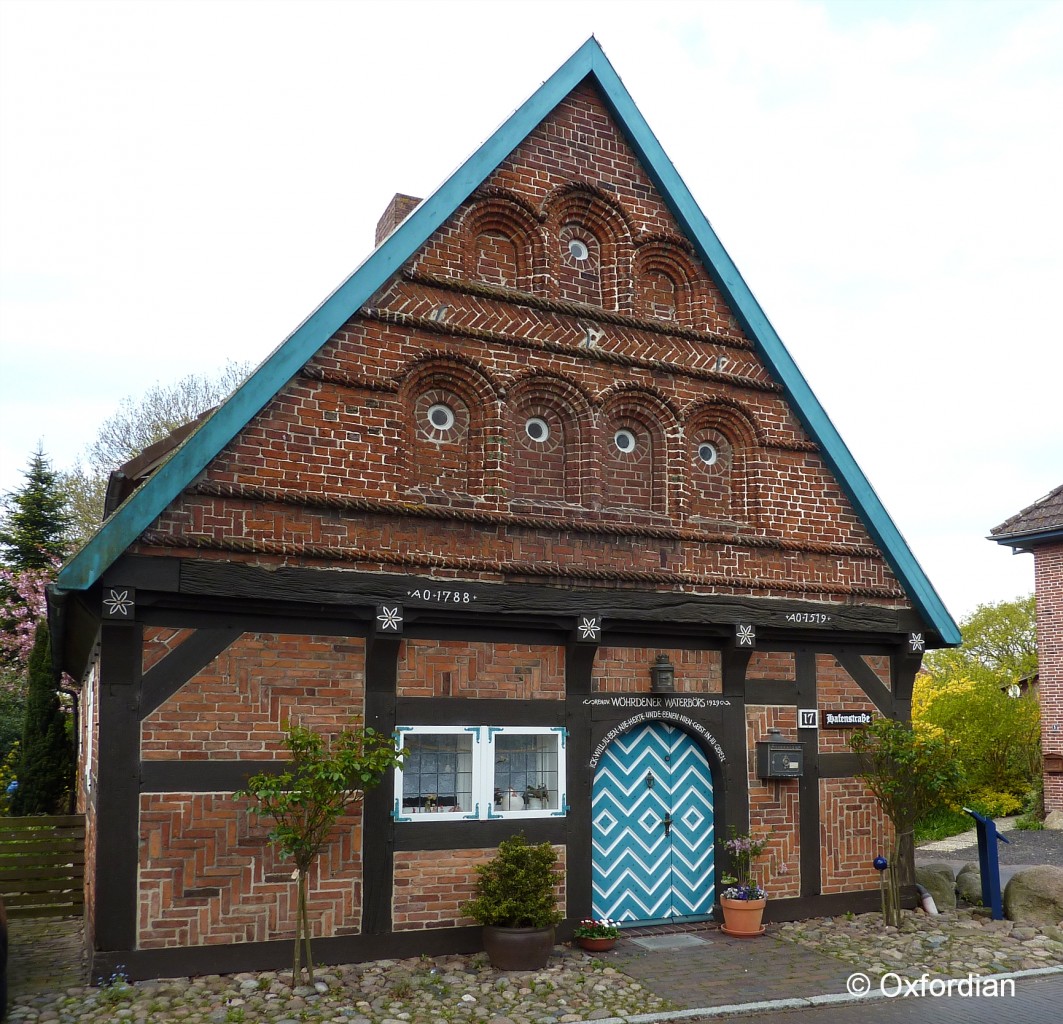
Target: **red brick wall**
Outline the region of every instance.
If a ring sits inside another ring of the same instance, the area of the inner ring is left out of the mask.
[[[399,660],[397,691],[402,697],[443,697],[497,699],[564,699],[564,651],[561,647],[517,644],[468,643],[460,641],[408,640],[403,642]]]
[[[209,466],[202,480],[154,525],[144,549],[174,553],[187,547],[265,562],[337,563],[379,571],[435,571],[477,579],[570,578],[622,587],[680,587],[697,592],[848,600],[854,595],[892,608],[906,605],[895,580],[703,269],[592,88],[580,88],[555,111],[434,236],[364,313],[355,316]],[[424,424],[427,407],[438,400],[453,407],[455,427],[435,433]],[[553,446],[529,444],[523,424],[540,414],[556,433]],[[598,256],[573,267],[567,241],[577,234]],[[697,458],[697,445],[707,439],[717,446],[721,460],[710,468]],[[629,456],[616,451],[614,434],[631,428],[639,443]]]
[[[750,833],[760,837],[770,835],[770,846],[754,866],[757,881],[775,898],[799,896],[801,889],[800,864],[800,813],[799,780],[761,780],[756,777],[755,743],[768,737],[769,728],[779,728],[787,739],[796,738],[797,711],[790,707],[747,705],[747,773],[749,789]]]
[[[393,930],[402,931],[472,925],[474,921],[460,913],[461,904],[474,896],[477,878],[475,868],[496,855],[496,847],[460,850],[396,851],[394,859]],[[563,880],[557,890],[558,909],[565,912],[565,884]],[[559,858],[557,868],[563,873],[565,869],[566,847],[555,846]]]
[[[147,626],[143,632],[143,640],[142,671],[146,673],[171,653],[182,643],[192,635],[195,630],[189,629],[175,629]]]
[[[1043,545],[1035,549],[1035,575],[1042,740],[1043,753],[1063,754],[1063,542],[1051,545]],[[1047,810],[1063,810],[1063,774],[1046,774],[1044,778],[1045,804]]]
[[[908,607],[894,577],[736,321],[593,89],[581,86],[552,113],[376,296],[323,346],[154,524],[136,550],[261,563],[356,568],[376,572],[432,574],[450,580],[523,582],[842,602]],[[271,759],[280,750],[285,717],[335,731],[363,707],[364,644],[336,638],[246,634],[142,723],[144,759]],[[263,850],[261,834],[243,826],[230,796],[150,793],[142,798],[142,945],[244,941],[289,933],[291,888]],[[563,652],[552,647],[406,641],[400,661],[400,695],[560,700],[564,695]],[[851,781],[823,781],[826,884],[861,887],[868,798]],[[778,826],[768,870],[776,894],[798,891],[796,786],[751,782],[756,821]],[[457,892],[446,890],[439,851],[426,862],[397,854],[407,884],[396,888],[396,921],[411,929],[452,919]],[[317,881],[330,916],[314,918],[323,934],[353,927],[357,920],[357,840],[340,840],[334,889]],[[597,692],[647,692],[656,649],[602,648],[594,666]],[[720,658],[716,652],[670,651],[679,692],[720,692]],[[829,659],[821,665],[821,703],[865,706],[859,688]],[[152,629],[145,642],[144,665],[160,664],[182,634]],[[770,655],[754,662],[752,678],[793,678],[793,665]],[[528,444],[525,423],[539,415],[550,424],[554,445]],[[425,418],[433,403],[447,404],[456,416],[453,427],[432,429]],[[778,720],[791,730],[793,709],[756,710],[756,729]],[[630,428],[639,443],[630,457],[617,452],[614,435]],[[709,440],[722,456],[712,468],[697,459],[697,445]],[[821,750],[845,750],[846,733],[820,734]],[[574,260],[567,244],[584,241],[591,258]],[[177,821],[191,823],[182,841]]]
[[[704,650],[663,650],[655,648],[627,648],[601,647],[595,659],[592,682],[593,691],[603,693],[649,693],[651,684],[650,668],[660,653],[666,653],[675,668],[675,690],[679,693],[720,693],[722,688],[722,672],[720,652]]]
[[[142,794],[140,802],[141,837],[139,882],[138,949],[260,941],[294,937],[297,896],[291,860],[281,861],[267,836],[271,824],[248,812],[250,803],[222,793],[191,794]],[[360,930],[361,898],[361,833],[360,808],[338,822],[332,842],[320,856],[309,878],[309,917],[312,936],[355,934]]]
[[[876,801],[861,781],[854,779],[820,779],[821,888],[823,894],[845,892],[876,888],[879,883],[879,874],[871,865],[877,855],[888,856],[892,845],[892,828],[880,811]]]
[[[818,708],[822,711],[866,711],[878,715],[876,706],[860,686],[832,655],[820,654],[816,658]],[[822,722],[819,731],[819,753],[851,753],[849,741],[854,729],[822,728]],[[885,683],[889,681],[888,665],[885,670]],[[881,673],[882,667],[879,663],[878,668]]]
[[[795,655],[791,652],[768,652],[760,650],[753,652],[747,667],[746,676],[747,681],[767,680],[778,681],[796,681]]]
[[[242,635],[230,647],[142,721],[141,750],[144,760],[271,759],[282,755],[286,720],[336,734],[362,712],[364,689],[364,643],[363,639],[259,633]]]

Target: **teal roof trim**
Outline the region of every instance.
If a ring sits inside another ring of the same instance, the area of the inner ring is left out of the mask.
[[[606,59],[592,37],[556,72],[430,197],[418,205],[411,215],[259,366],[249,379],[193,434],[150,479],[131,496],[61,571],[56,583],[58,590],[81,590],[90,587],[180,493],[357,310],[388,281],[445,220],[588,73],[592,56]]]
[[[84,548],[63,568],[56,583],[60,590],[86,589],[94,582],[351,316],[379,290],[473,191],[581,81],[591,75],[624,134],[679,223],[693,243],[761,355],[785,389],[796,414],[809,434],[819,442],[824,456],[917,609],[947,645],[961,642],[959,630],[762,310],[594,37],[587,40],[433,195],[421,203],[396,231],[337,289],[173,455],[141,488],[134,492]]]

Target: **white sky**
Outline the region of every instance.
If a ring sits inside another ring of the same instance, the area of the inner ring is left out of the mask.
[[[584,2],[387,2],[0,0],[0,492],[15,489],[38,441],[57,467],[67,468],[122,398],[193,372],[214,374],[228,358],[258,363],[369,253],[376,221],[396,190],[425,197],[593,32],[954,615],[1033,590],[1032,561],[984,540],[989,529],[1063,481],[1063,356],[1057,307],[1063,280],[1063,3],[1055,2]]]

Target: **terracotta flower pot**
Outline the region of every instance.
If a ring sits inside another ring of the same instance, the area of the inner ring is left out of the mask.
[[[724,917],[724,924],[721,929],[725,934],[735,937],[756,937],[764,934],[765,928],[761,922],[767,899],[751,900],[737,900],[721,897],[720,901]]]
[[[576,940],[580,947],[587,951],[600,952],[611,950],[616,944],[619,939],[604,937],[595,938],[587,937],[577,937]]]

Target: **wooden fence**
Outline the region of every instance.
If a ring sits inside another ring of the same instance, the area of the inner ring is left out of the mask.
[[[84,815],[53,816],[0,817],[0,895],[6,906],[7,915],[12,918],[80,916],[83,908],[84,850]]]

